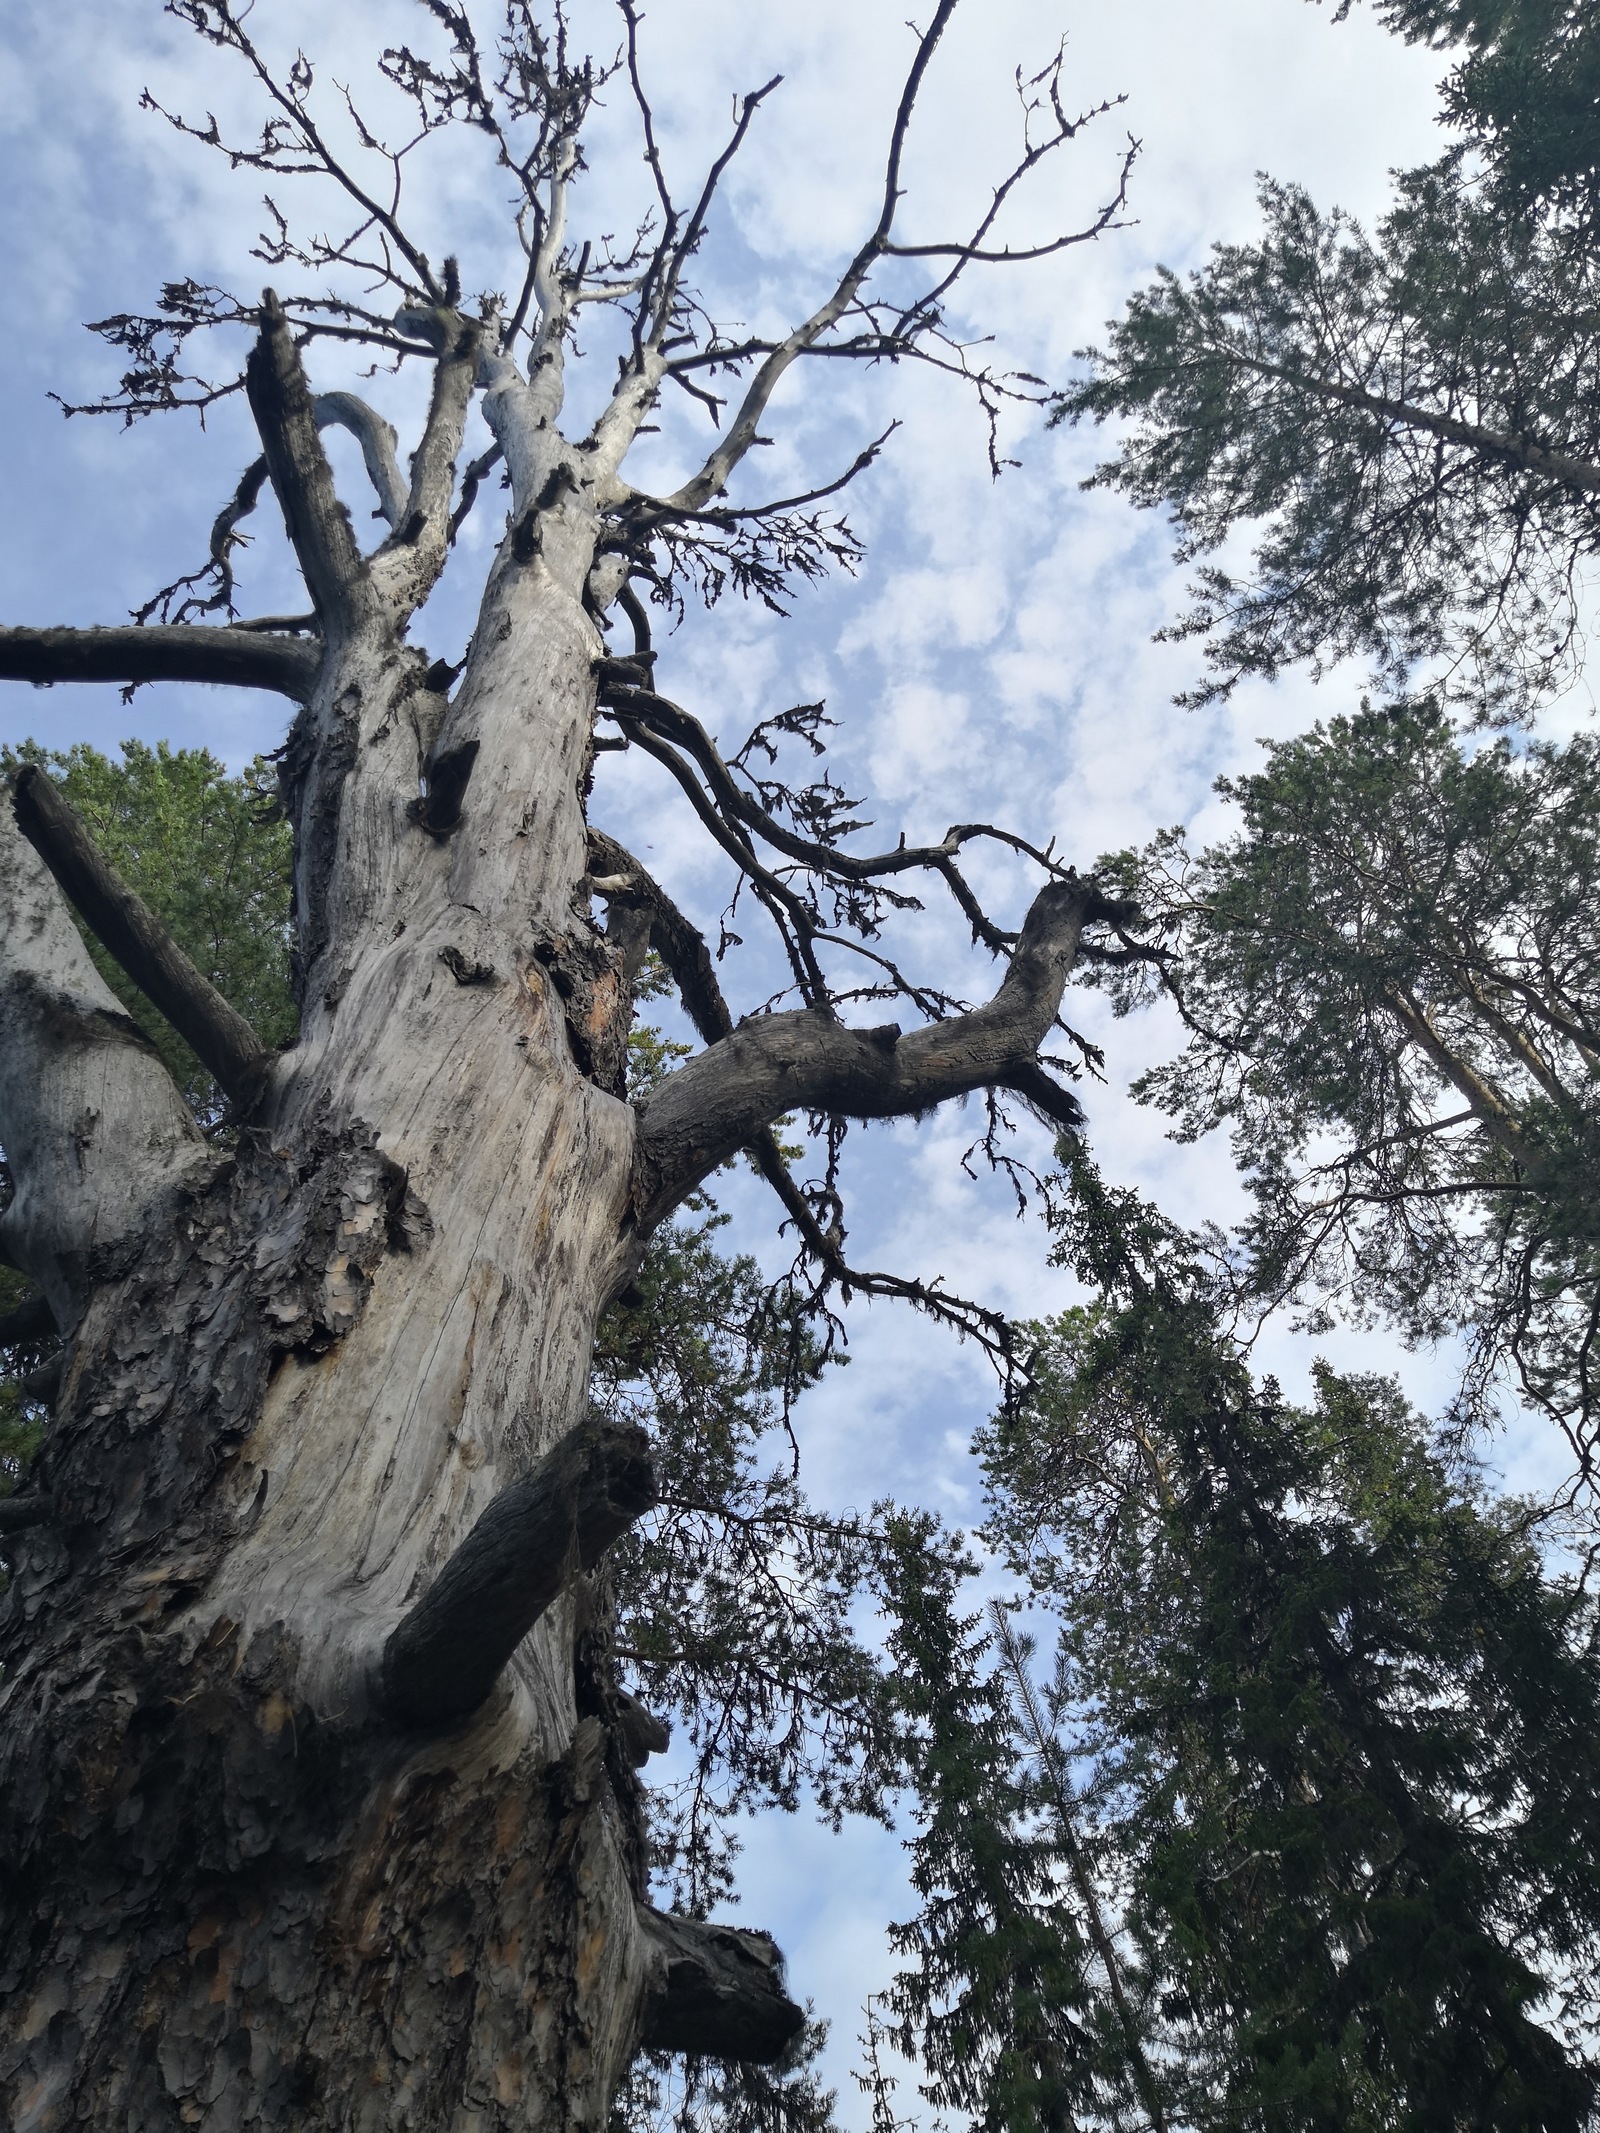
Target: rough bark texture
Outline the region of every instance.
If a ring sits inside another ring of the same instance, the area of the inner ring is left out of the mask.
[[[0,631],[0,678],[228,680],[281,691],[298,705],[279,769],[294,841],[292,974],[302,1014],[298,1044],[268,1059],[102,864],[35,774],[0,812],[0,1140],[14,1179],[0,1250],[39,1283],[66,1342],[45,1449],[3,1527],[12,1576],[0,1616],[0,2117],[10,2133],[96,2128],[481,2133],[599,2127],[638,2045],[772,2058],[800,2025],[769,1940],[649,1910],[636,1768],[666,1735],[620,1688],[584,1573],[652,1493],[645,1446],[584,1427],[593,1328],[658,1222],[725,1153],[750,1145],[811,1228],[767,1128],[796,1106],[881,1118],[986,1085],[1013,1087],[1062,1122],[1073,1108],[1036,1062],[1093,898],[1053,864],[990,1006],[913,1032],[849,1030],[823,1007],[733,1027],[703,944],[660,890],[615,883],[611,933],[591,920],[591,863],[637,865],[586,822],[605,608],[671,512],[701,524],[791,363],[842,325],[860,355],[913,351],[925,312],[862,337],[856,297],[888,241],[910,101],[955,0],[939,0],[896,116],[880,222],[829,301],[763,357],[714,457],[673,499],[641,499],[618,470],[672,365],[706,206],[664,220],[658,261],[639,282],[635,350],[591,435],[574,445],[558,429],[576,281],[563,229],[589,75],[568,73],[551,122],[529,286],[511,331],[493,304],[465,318],[453,261],[440,281],[384,208],[358,196],[412,276],[393,336],[436,365],[427,422],[404,482],[389,425],[352,394],[312,394],[297,343],[317,332],[266,294],[245,383],[263,447],[212,533],[216,569],[269,475],[316,616],[253,626]],[[460,675],[405,641],[450,552],[455,462],[475,389],[510,486],[509,511]],[[62,888],[241,1101],[228,1144],[203,1142],[153,1052],[93,970]],[[709,1046],[636,1113],[623,1094],[632,982],[651,937],[668,956]],[[330,423],[358,436],[388,532],[364,555],[319,440]],[[970,903],[955,862],[970,825],[933,850],[838,862],[851,881],[928,864]],[[752,830],[796,842],[743,800],[728,833],[755,870]],[[248,51],[241,22],[218,0],[205,33]]]
[[[0,2110],[15,2133],[60,2125],[598,2126],[637,2037],[646,1963],[635,1916],[639,1842],[608,1771],[608,1729],[576,1708],[570,1603],[550,1606],[483,1709],[426,1743],[386,1716],[375,1690],[383,1643],[491,1501],[582,1417],[593,1319],[632,1264],[632,1114],[579,1070],[550,959],[606,953],[573,899],[586,865],[580,789],[599,636],[582,606],[584,528],[559,574],[545,558],[500,567],[464,696],[498,712],[455,839],[432,838],[407,815],[442,706],[353,549],[292,374],[262,423],[330,637],[289,764],[305,1026],[233,1154],[208,1155],[153,1058],[92,971],[53,884],[7,818],[4,1141],[19,1176],[5,1242],[81,1319],[36,1482],[55,1516],[9,1541],[0,1775],[6,1926],[0,1961]],[[101,1120],[150,1158],[73,1216],[76,1174],[94,1165]],[[269,314],[259,370],[283,354]]]

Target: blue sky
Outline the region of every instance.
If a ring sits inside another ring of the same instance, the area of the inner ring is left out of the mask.
[[[991,483],[975,408],[948,382],[903,372],[799,379],[777,404],[759,474],[780,490],[837,469],[896,411],[905,423],[851,507],[869,552],[861,574],[802,595],[789,622],[730,601],[662,646],[665,685],[726,738],[779,705],[825,695],[837,718],[840,772],[882,831],[940,835],[951,820],[1002,820],[1082,863],[1172,822],[1221,827],[1211,781],[1256,760],[1258,740],[1351,704],[1360,675],[1248,687],[1223,711],[1182,713],[1169,700],[1194,674],[1194,648],[1149,642],[1182,599],[1161,523],[1078,489],[1096,440],[1018,421],[1006,440],[1022,466]],[[113,359],[80,322],[148,304],[159,282],[185,273],[253,292],[260,188],[137,109],[145,83],[172,106],[245,124],[243,83],[148,0],[60,0],[10,9],[0,33],[0,181],[9,329],[1,338],[0,608],[8,622],[115,621],[203,554],[208,525],[253,451],[242,404],[137,427],[60,414],[46,393],[87,400],[114,381]],[[1342,27],[1306,0],[968,0],[930,79],[908,165],[907,226],[945,235],[1008,164],[1015,136],[1012,67],[1037,68],[1066,33],[1068,102],[1129,98],[1059,158],[1015,222],[1017,236],[1085,221],[1102,199],[1129,129],[1142,140],[1126,228],[1040,266],[975,277],[962,300],[964,331],[993,334],[1005,361],[1055,380],[1156,262],[1186,268],[1215,240],[1250,236],[1261,169],[1370,218],[1385,203],[1388,171],[1435,153],[1435,55],[1404,50],[1359,9]],[[668,165],[686,180],[725,124],[730,95],[783,71],[715,224],[706,275],[728,310],[751,320],[793,319],[809,309],[874,216],[881,142],[910,44],[901,0],[656,0],[645,25],[647,63]],[[976,1509],[965,1438],[989,1397],[983,1366],[926,1323],[882,1306],[852,1314],[853,1360],[801,1414],[808,1485],[834,1505],[899,1494],[963,1520]],[[859,1135],[851,1166],[854,1251],[1023,1312],[1059,1309],[1067,1293],[1003,1188],[961,1173],[974,1122],[957,1112]],[[883,1924],[907,1908],[897,1840],[866,1828],[833,1837],[801,1816],[751,1829],[743,1909],[787,1946],[794,1982],[836,2025],[830,2065],[847,2119],[864,2109],[846,2079],[862,1998],[890,1974]],[[209,746],[236,764],[282,737],[278,704],[216,690],[47,691],[0,684],[0,738],[112,746],[126,734]],[[1224,1148],[1176,1149],[1123,1092],[1174,1040],[1160,1016],[1111,1025],[1094,997],[1068,1005],[1108,1049],[1107,1082],[1084,1093],[1099,1161],[1185,1219],[1227,1219],[1239,1200]],[[649,853],[689,908],[713,920],[727,886],[650,766],[611,758],[597,792],[597,819]],[[268,41],[302,41],[340,79],[363,80],[375,47],[413,29],[404,0],[359,0],[333,11],[298,0],[259,0],[253,24]],[[502,254],[498,184],[452,157],[419,200],[432,249],[461,249],[469,291]],[[578,208],[592,227],[618,227],[641,177],[619,103],[605,115]],[[938,914],[904,940],[923,973],[981,993],[992,980]],[[269,505],[244,564],[247,606],[271,611],[294,599]],[[1398,1368],[1422,1405],[1438,1397],[1447,1363],[1336,1335],[1322,1350]],[[419,629],[431,651],[457,657],[470,624],[470,586],[437,595]],[[742,1184],[731,1196],[739,1242],[777,1264],[771,1209]],[[484,558],[498,506],[490,498],[469,533],[458,579]],[[994,864],[983,883],[1001,911],[1018,910],[1023,879]],[[1293,1387],[1309,1355],[1281,1334],[1266,1357]],[[371,387],[406,435],[416,386]],[[760,966],[728,983],[744,1005],[767,991]],[[1530,1475],[1544,1454],[1532,1443],[1508,1451]],[[664,461],[688,447],[671,425],[656,448]]]

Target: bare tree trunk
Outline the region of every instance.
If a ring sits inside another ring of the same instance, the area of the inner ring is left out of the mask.
[[[750,1147],[827,1277],[937,1302],[913,1284],[854,1274],[785,1169],[769,1126],[796,1108],[885,1118],[979,1089],[1012,1088],[1058,1127],[1080,1115],[1038,1060],[1087,919],[1119,915],[1048,855],[978,824],[868,859],[808,838],[735,781],[706,732],[652,689],[649,655],[608,661],[597,621],[664,540],[744,539],[744,521],[767,521],[813,565],[829,537],[785,503],[743,512],[717,505],[788,367],[815,347],[871,359],[917,354],[941,307],[872,308],[860,292],[890,241],[914,93],[955,1],[939,0],[895,116],[880,220],[827,301],[781,343],[721,341],[681,290],[716,182],[766,91],[750,97],[692,215],[671,208],[634,62],[635,9],[621,5],[662,223],[643,268],[567,247],[564,201],[595,76],[534,41],[522,56],[548,122],[522,169],[535,241],[519,305],[465,316],[453,261],[441,276],[328,152],[305,112],[311,72],[270,89],[299,146],[382,232],[402,308],[366,334],[433,363],[432,407],[406,479],[388,425],[351,393],[310,395],[298,346],[338,323],[264,298],[246,382],[263,449],[212,531],[218,597],[151,629],[0,630],[0,675],[36,680],[213,679],[277,690],[298,706],[280,773],[295,840],[293,972],[303,1020],[297,1046],[271,1059],[97,854],[41,772],[24,770],[0,828],[0,1137],[15,1178],[0,1250],[41,1285],[64,1343],[64,1373],[29,1493],[6,1506],[11,1581],[0,1616],[0,2111],[11,2133],[61,2128],[598,2129],[637,2046],[771,2060],[801,2024],[770,1940],[652,1912],[625,1708],[600,1653],[575,1664],[587,1573],[654,1491],[644,1436],[585,1420],[592,1333],[658,1223],[729,1153]],[[601,686],[623,736],[664,761],[781,928],[805,1007],[733,1026],[702,942],[658,885],[584,817]],[[873,885],[916,868],[937,875],[1007,971],[988,1006],[955,1014],[895,977],[926,1026],[847,1029],[820,964],[820,884],[849,897],[863,938],[907,898]],[[405,641],[450,552],[455,463],[476,390],[512,492],[460,680]],[[666,499],[630,490],[619,466],[669,374],[700,394],[698,364],[752,370],[743,402],[700,473]],[[227,1146],[208,1146],[81,948],[62,891],[192,1044],[235,1106]],[[315,613],[221,626],[186,621],[231,596],[230,542],[270,478]],[[667,958],[708,1047],[636,1109],[622,1083],[633,982],[647,934]],[[576,446],[558,430],[573,305],[634,302],[633,348],[599,422]],[[985,919],[956,865],[971,837],[999,836],[1046,876],[1017,936]],[[357,434],[389,535],[363,556],[318,439],[331,422]],[[496,126],[464,15],[451,21],[470,123]],[[210,0],[196,25],[269,78],[230,0]],[[984,249],[992,213],[968,245],[926,246],[945,291],[964,262],[1037,256]]]
[[[159,1070],[95,976],[35,855],[5,826],[55,965],[32,989],[16,977],[3,1137],[63,1227],[49,1237],[25,1189],[3,1222],[7,1248],[47,1279],[72,1350],[40,1476],[55,1515],[18,1540],[5,1628],[0,1841],[5,1877],[0,2078],[14,2132],[59,2125],[598,2126],[670,1965],[639,1914],[644,1885],[633,1776],[600,1711],[575,1706],[571,1585],[583,1567],[578,1521],[545,1540],[555,1598],[476,1711],[440,1726],[385,1701],[384,1644],[485,1508],[582,1421],[595,1316],[634,1265],[634,1124],[619,1073],[631,1004],[614,955],[578,905],[587,864],[581,795],[601,638],[581,602],[595,520],[577,501],[527,562],[507,548],[452,718],[478,743],[468,808],[453,838],[417,826],[418,769],[446,707],[370,592],[373,571],[337,552],[343,514],[325,512],[349,621],[296,731],[310,766],[297,800],[305,1030],[225,1158],[199,1148]],[[67,1008],[100,1019],[100,1120],[151,1161],[117,1172],[139,1215],[105,1238],[76,1236],[49,1157],[91,1186],[95,1112],[28,1120],[42,1081],[19,1039],[94,1062],[83,1037],[60,1029]],[[281,481],[298,534],[330,495],[318,454]],[[264,425],[286,459],[305,439],[280,331],[285,412]],[[41,997],[73,953],[89,1007]],[[755,1990],[793,2016],[758,1963]]]

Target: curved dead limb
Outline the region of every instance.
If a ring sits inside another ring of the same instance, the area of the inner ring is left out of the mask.
[[[143,626],[158,614],[163,624],[181,625],[193,615],[225,611],[232,617],[235,582],[231,553],[247,538],[236,531],[241,521],[253,513],[268,475],[267,459],[260,455],[242,474],[233,495],[214,521],[209,538],[207,563],[198,571],[184,575],[159,591],[134,612],[134,620]],[[203,594],[197,589],[209,583],[210,592]]]
[[[187,681],[273,690],[301,703],[309,700],[320,664],[321,648],[315,643],[238,626],[218,627],[175,624],[80,629],[0,627],[0,678],[48,685],[60,682],[122,682]]]
[[[250,1026],[203,976],[157,918],[108,863],[51,777],[34,763],[19,770],[14,786],[16,823],[98,938],[188,1043],[227,1095],[247,1111],[263,1090],[273,1057]]]
[[[647,2049],[766,2064],[774,2062],[804,2025],[804,2011],[785,1994],[783,1961],[776,1943],[764,1933],[664,1914],[650,1907],[640,1907],[639,1923],[650,1954],[642,2040]]]
[[[1075,878],[1046,884],[1031,908],[1005,977],[989,1005],[903,1035],[895,1024],[861,1031],[815,1008],[748,1021],[672,1074],[654,1091],[640,1114],[635,1195],[642,1229],[652,1228],[708,1174],[770,1122],[801,1106],[866,1119],[923,1112],[948,1098],[985,1087],[1015,1087],[1035,1100],[1041,1077],[1036,1050],[1053,1022],[1085,922],[1102,902],[1096,891]]]
[[[397,459],[398,434],[391,425],[355,393],[346,391],[316,393],[311,403],[316,429],[340,426],[353,435],[361,448],[364,464],[378,501],[378,511],[392,530],[398,530],[407,518],[408,493]]]
[[[840,1237],[826,1229],[792,1172],[773,1130],[765,1125],[748,1140],[744,1150],[781,1203],[800,1240],[803,1256],[819,1270],[813,1301],[835,1285],[847,1301],[856,1295],[906,1302],[980,1343],[1004,1378],[1014,1369],[1016,1359],[1009,1325],[1003,1315],[931,1283],[853,1265],[844,1254]],[[633,854],[603,831],[589,829],[591,886],[612,908],[629,907],[643,912],[650,924],[649,944],[668,966],[688,1017],[708,1047],[728,1035],[734,1027],[705,939]],[[1040,1080],[1049,1087],[1050,1104],[1034,1106],[1064,1130],[1077,1131],[1082,1119],[1074,1098],[1039,1069]]]
[[[453,545],[477,498],[482,481],[504,457],[501,446],[496,442],[471,461],[463,474],[458,501],[449,521],[449,542]]]
[[[771,913],[783,912],[791,936],[807,945],[820,934],[820,919],[812,901],[759,862],[750,832],[827,884],[870,889],[891,877],[914,871],[932,872],[944,883],[970,926],[973,939],[995,954],[1009,953],[1013,938],[991,922],[960,870],[957,857],[965,844],[979,839],[997,842],[1031,860],[1053,879],[1071,878],[1049,849],[1042,850],[1015,834],[981,822],[953,825],[939,845],[911,847],[902,843],[886,853],[859,855],[800,834],[776,817],[740,784],[703,725],[680,706],[640,685],[632,662],[612,660],[601,665],[600,700],[629,738],[655,757],[674,776],[710,833],[751,881]],[[825,997],[812,960],[796,964],[796,972],[810,999]],[[855,942],[838,940],[838,945],[863,953]],[[865,918],[875,922],[876,911],[870,904]]]
[[[812,1005],[822,1005],[829,997],[829,986],[810,946],[815,927],[802,899],[758,859],[747,835],[724,815],[705,794],[675,751],[659,741],[650,728],[621,716],[622,729],[639,747],[659,760],[675,776],[710,835],[734,861],[754,889],[776,925],[803,996]]]
[[[600,877],[606,885],[598,890],[613,904],[633,903],[647,911],[650,921],[650,944],[662,958],[671,973],[688,1016],[707,1045],[729,1034],[734,1024],[718,983],[710,954],[702,935],[632,853],[604,832],[591,827],[587,833],[591,875]]]
[[[525,1478],[496,1495],[425,1594],[392,1632],[383,1651],[379,1691],[384,1710],[406,1726],[444,1728],[464,1721],[485,1702],[517,1645],[573,1578],[596,1563],[609,1545],[657,1499],[647,1437],[632,1424],[587,1423],[568,1433]]]

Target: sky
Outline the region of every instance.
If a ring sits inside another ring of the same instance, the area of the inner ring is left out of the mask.
[[[835,473],[895,415],[903,424],[852,496],[851,517],[868,550],[860,572],[801,594],[788,621],[730,599],[661,642],[661,685],[727,740],[783,704],[827,697],[840,775],[883,835],[936,836],[955,820],[1001,821],[1082,865],[1180,821],[1204,836],[1227,828],[1212,782],[1259,762],[1260,743],[1354,704],[1360,673],[1246,685],[1228,706],[1191,714],[1170,701],[1197,673],[1196,648],[1150,641],[1183,602],[1161,520],[1079,487],[1104,440],[1045,427],[1034,410],[1006,424],[1004,477],[991,480],[981,417],[959,386],[929,374],[828,365],[785,386],[750,481],[779,494]],[[0,338],[0,614],[16,623],[116,621],[202,557],[210,521],[254,451],[242,402],[135,426],[58,410],[111,389],[118,365],[82,322],[148,306],[160,282],[186,275],[254,293],[261,181],[176,135],[139,97],[247,132],[253,107],[239,72],[144,0],[33,0],[0,23],[0,190],[10,330]],[[1015,68],[1033,74],[1066,38],[1064,96],[1076,108],[1126,97],[1044,167],[1008,226],[1017,243],[1087,224],[1109,194],[1129,135],[1141,142],[1122,227],[1038,265],[974,275],[954,312],[963,335],[993,337],[997,361],[1056,382],[1155,266],[1195,267],[1213,242],[1251,237],[1263,170],[1369,219],[1384,208],[1390,171],[1434,155],[1438,55],[1404,49],[1358,8],[1343,25],[1304,0],[966,0],[931,72],[908,154],[904,229],[941,238],[966,222],[1016,152]],[[902,0],[654,0],[644,27],[645,63],[667,167],[686,190],[725,129],[732,96],[781,72],[712,225],[705,284],[725,317],[784,324],[808,312],[875,218],[886,127],[912,45]],[[992,1396],[981,1359],[906,1311],[883,1305],[851,1313],[852,1356],[799,1415],[806,1485],[835,1507],[896,1494],[962,1523],[979,1511],[966,1439]],[[956,1109],[853,1137],[851,1252],[1028,1315],[1061,1309],[1071,1292],[1002,1184],[962,1172],[975,1115]],[[827,2065],[846,2123],[867,2111],[848,2079],[863,1998],[893,1973],[884,1925],[910,1909],[898,1839],[866,1825],[832,1835],[801,1814],[752,1826],[740,1874],[743,1918],[773,1930],[789,1955],[792,1985],[834,2023]],[[1126,1093],[1133,1076],[1178,1048],[1161,1014],[1113,1024],[1096,995],[1072,995],[1068,1012],[1106,1051],[1105,1081],[1081,1088],[1096,1160],[1182,1221],[1228,1220],[1242,1204],[1225,1146],[1175,1147]],[[112,746],[128,735],[210,747],[236,767],[283,737],[278,701],[218,690],[36,690],[0,683],[0,740]],[[610,757],[597,787],[595,817],[652,860],[690,911],[713,924],[727,887],[650,765]],[[252,26],[275,49],[303,42],[329,82],[370,82],[373,54],[422,18],[400,0],[258,0]],[[434,256],[459,249],[468,292],[494,278],[506,251],[500,183],[453,148],[417,189],[418,223]],[[643,178],[620,95],[602,111],[575,212],[587,231],[626,229]],[[922,973],[980,997],[995,977],[944,915],[896,936]],[[1423,1408],[1444,1397],[1450,1360],[1335,1333],[1317,1351],[1397,1371]],[[243,567],[248,609],[296,605],[281,536],[263,509]],[[435,655],[460,656],[472,602],[448,580],[415,631]],[[730,1189],[735,1239],[775,1269],[784,1259],[755,1182]],[[406,377],[363,387],[413,440],[418,387]],[[976,873],[1005,923],[1021,913],[1024,878],[987,860]],[[647,450],[655,467],[691,466],[692,433],[676,411]],[[1279,1330],[1261,1352],[1293,1393],[1311,1350]],[[470,521],[456,578],[484,562],[499,504]],[[1514,1435],[1501,1449],[1515,1478],[1534,1480],[1551,1451]],[[727,975],[738,1009],[767,990],[761,957]],[[608,50],[616,31],[597,0],[573,9]],[[344,493],[362,502],[355,455],[334,442]],[[319,355],[318,385],[354,382]]]

